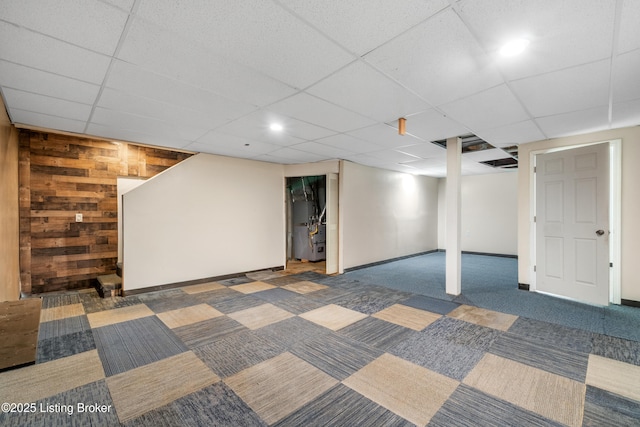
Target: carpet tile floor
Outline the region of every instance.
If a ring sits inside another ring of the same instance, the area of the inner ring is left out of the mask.
[[[299,268],[293,271],[254,272],[246,276],[133,296],[101,299],[88,290],[43,296],[36,364],[0,373],[0,402],[27,403],[34,411],[0,411],[1,426],[368,426],[471,426],[494,425],[545,426],[640,426],[640,342],[474,306],[461,298],[454,302],[366,283],[341,276],[326,276]]]

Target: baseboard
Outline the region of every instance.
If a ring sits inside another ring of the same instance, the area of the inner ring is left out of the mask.
[[[518,283],[518,289],[528,291],[530,290],[530,284]]]
[[[639,308],[640,308],[640,301],[630,300],[626,299],[622,299],[621,301],[621,305],[634,307]]]
[[[467,251],[461,251],[462,254],[480,255],[485,256],[489,256],[505,258],[510,258],[517,259],[518,255],[507,254],[489,253],[485,252]],[[446,253],[446,249],[438,249],[437,252],[442,252]]]
[[[344,271],[345,273],[348,272],[366,268],[393,262],[414,257],[428,254],[437,252],[440,250],[432,250],[409,255],[398,257],[380,261],[375,262],[361,265],[353,267],[345,268]]]
[[[284,266],[278,266],[274,267],[237,273],[192,280],[161,285],[130,290],[123,289],[122,292],[123,296],[135,295],[158,291],[184,287],[194,285],[211,282],[230,279],[244,276],[247,274],[268,270],[277,271],[284,270]]]

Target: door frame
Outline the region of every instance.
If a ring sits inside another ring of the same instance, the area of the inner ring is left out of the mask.
[[[530,248],[529,255],[530,291],[537,291],[537,278],[535,269],[537,244],[536,239],[536,223],[534,219],[536,212],[536,190],[535,169],[537,156],[543,154],[605,143],[609,143],[609,186],[609,228],[610,232],[609,249],[610,266],[609,271],[609,302],[615,304],[621,304],[621,285],[620,281],[621,273],[621,237],[622,233],[621,226],[621,178],[622,156],[622,139],[614,139],[589,143],[564,146],[531,151],[529,160],[530,204]]]

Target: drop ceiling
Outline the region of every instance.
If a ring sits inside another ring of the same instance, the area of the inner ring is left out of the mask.
[[[184,150],[225,155],[286,164],[341,159],[392,170],[435,176],[445,176],[445,150],[430,142],[473,133],[497,148],[463,155],[464,174],[490,173],[497,170],[483,163],[509,156],[514,146],[535,140],[640,125],[640,2],[633,0],[402,0],[272,0],[68,0],[60,2],[33,0],[3,0],[0,4],[0,90],[11,120],[18,126],[55,130]],[[528,48],[520,56],[505,58],[497,54],[503,43],[518,36],[531,40]],[[397,135],[397,118],[406,117],[407,135]],[[278,134],[268,128],[275,121],[285,128]]]

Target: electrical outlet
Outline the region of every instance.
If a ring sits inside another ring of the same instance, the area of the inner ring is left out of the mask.
[[[75,221],[78,222],[83,222],[83,214],[81,213],[76,213],[75,216]]]

